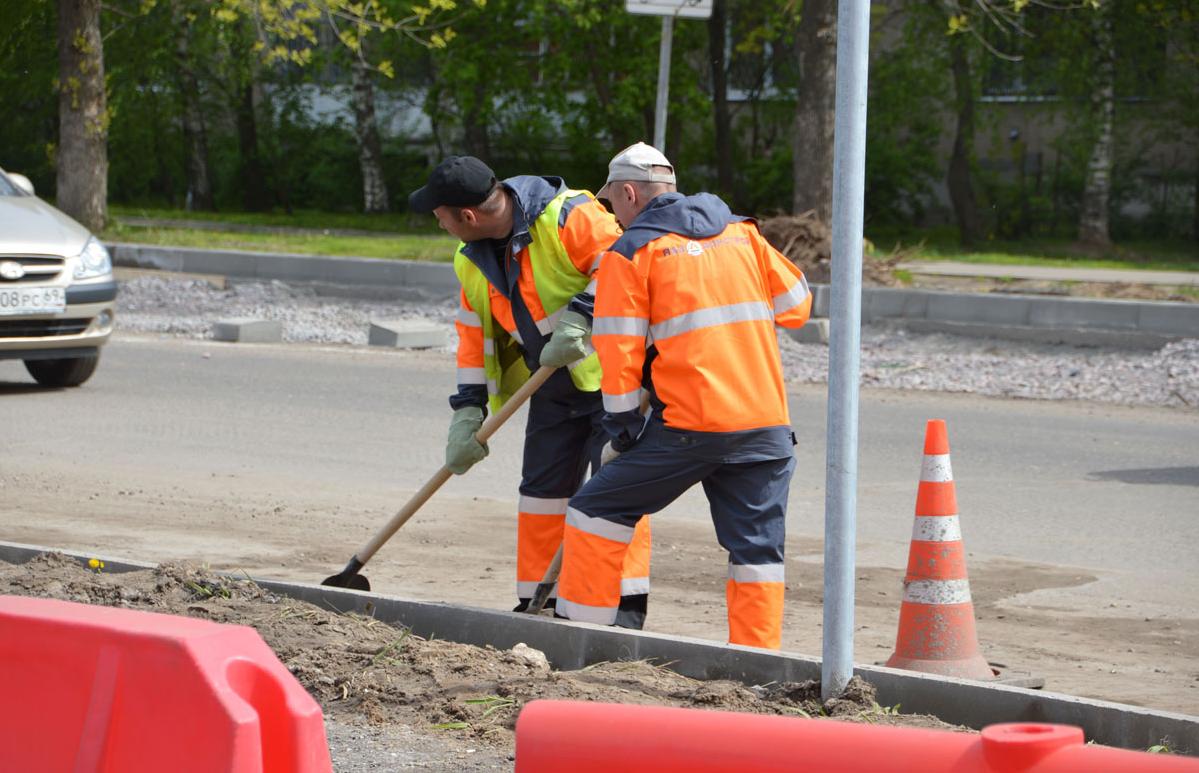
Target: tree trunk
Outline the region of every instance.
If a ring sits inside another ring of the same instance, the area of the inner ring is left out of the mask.
[[[727,79],[725,51],[727,31],[727,0],[714,0],[711,15],[708,22],[709,46],[709,60],[711,67],[717,171],[717,190],[725,196],[734,196],[735,183],[733,163],[734,149],[727,95]]]
[[[110,116],[107,110],[102,40],[100,32],[101,0],[58,0],[59,104],[59,142],[57,152],[56,206],[92,231],[101,231],[107,223],[107,133]]]
[[[270,209],[270,202],[265,177],[265,171],[262,161],[257,139],[257,124],[252,82],[247,82],[242,87],[237,113],[237,125],[240,160],[240,179],[243,195],[243,207],[248,211],[264,211]]]
[[[1114,88],[1115,66],[1112,36],[1111,1],[1094,10],[1093,29],[1093,41],[1096,54],[1095,85],[1092,97],[1092,104],[1097,133],[1088,164],[1079,222],[1079,242],[1090,247],[1102,249],[1111,246],[1108,211],[1110,195],[1112,160],[1112,135],[1114,111]]]
[[[967,247],[975,244],[982,235],[977,204],[973,189],[971,169],[971,158],[973,154],[974,110],[971,77],[966,48],[965,35],[959,34],[950,38],[949,47],[954,86],[957,116],[954,142],[947,175],[947,183],[962,245]]]
[[[352,99],[355,118],[355,127],[359,150],[359,160],[363,183],[364,213],[382,213],[390,211],[389,198],[383,171],[381,143],[375,112],[375,96],[370,68],[356,55],[352,67]]]
[[[799,87],[793,147],[793,167],[794,187],[792,210],[795,215],[813,209],[822,222],[830,223],[832,212],[833,165],[836,76],[836,3],[832,0],[805,0],[797,37],[797,45],[800,68]]]
[[[202,211],[211,211],[215,209],[209,168],[206,129],[200,104],[200,89],[190,55],[189,26],[186,21],[185,9],[181,0],[175,0],[170,8],[176,29],[176,61],[182,103],[182,119],[187,158],[187,191],[185,205],[187,210]]]

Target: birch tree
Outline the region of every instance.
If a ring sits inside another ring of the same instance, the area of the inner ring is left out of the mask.
[[[1111,188],[1113,123],[1115,107],[1115,59],[1112,22],[1112,0],[1095,0],[1096,4],[1091,22],[1095,61],[1094,80],[1092,96],[1092,119],[1094,123],[1095,139],[1089,157],[1078,228],[1078,241],[1089,248],[1104,249],[1111,245],[1108,213]]]

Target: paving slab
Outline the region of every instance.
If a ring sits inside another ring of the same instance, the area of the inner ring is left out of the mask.
[[[255,343],[278,343],[282,341],[282,325],[279,321],[247,318],[233,318],[218,321],[212,326],[213,340],[228,342]]]
[[[800,329],[786,329],[789,336],[794,340],[801,343],[829,344],[829,320],[825,318],[810,318]]]
[[[398,320],[370,320],[368,338],[368,345],[401,348],[436,348],[448,346],[448,336],[446,327],[422,321],[402,319]]]

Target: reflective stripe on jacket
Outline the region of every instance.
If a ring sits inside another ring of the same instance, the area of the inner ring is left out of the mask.
[[[799,327],[808,319],[812,298],[802,271],[767,243],[753,222],[732,215],[721,200],[707,193],[689,196],[669,192],[655,198],[600,261],[592,337],[603,365],[602,394],[617,448],[631,444],[640,431],[639,394],[643,386],[652,390],[655,409],[668,428],[709,433],[741,433],[747,430],[789,427],[789,417],[775,326]],[[651,378],[643,385],[644,370]]]
[[[482,403],[480,386],[486,386],[486,401],[491,410],[497,410],[529,376],[529,370],[569,301],[589,287],[598,256],[620,236],[615,220],[588,192],[567,189],[557,178],[518,177],[503,181],[516,207],[513,236],[506,256],[488,254],[488,248],[479,243],[460,244],[453,264],[462,287],[456,327],[459,335],[458,366],[459,393],[451,402],[456,407],[473,402]],[[569,366],[571,379],[578,391],[595,392],[601,387],[599,361],[592,349],[587,357]],[[516,308],[532,320],[522,334]]]

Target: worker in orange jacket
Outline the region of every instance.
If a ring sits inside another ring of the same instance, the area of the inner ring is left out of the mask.
[[[471,156],[450,156],[434,169],[426,185],[410,194],[410,211],[434,214],[442,228],[461,240],[453,264],[462,286],[458,316],[457,391],[450,399],[452,415],[446,450],[446,467],[461,475],[490,452],[475,436],[489,408],[495,411],[540,365],[558,368],[530,399],[519,491],[516,570],[517,611],[524,611],[562,542],[567,500],[579,487],[588,469],[597,469],[606,434],[603,429],[599,363],[589,342],[593,275],[600,255],[621,233],[613,216],[587,191],[570,189],[561,178],[523,175],[500,180],[484,162]],[[641,629],[646,615],[649,586],[650,537],[648,523],[640,530],[622,570],[618,625]],[[566,309],[569,303],[578,303],[588,316]],[[556,592],[546,606],[553,608]]]
[[[729,555],[726,591],[730,643],[779,649],[784,593],[784,532],[788,488],[796,462],[775,326],[798,328],[809,318],[812,297],[802,272],[766,242],[753,221],[733,215],[720,199],[707,193],[685,196],[676,191],[674,169],[662,153],[640,142],[619,153],[610,163],[608,180],[597,196],[607,200],[626,231],[601,257],[594,302],[592,341],[601,361],[604,424],[609,434],[604,466],[568,503],[557,613],[573,620],[612,625],[620,602],[620,568],[643,513],[659,512],[695,484],[701,484],[708,499],[718,539]],[[651,412],[647,418],[638,410],[643,389],[648,391]]]

